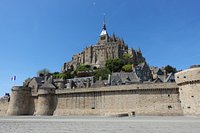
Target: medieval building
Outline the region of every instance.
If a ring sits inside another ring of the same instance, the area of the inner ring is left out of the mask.
[[[128,48],[128,46],[129,45],[125,44],[124,40],[117,37],[114,34],[110,36],[107,31],[105,22],[103,22],[103,26],[97,43],[96,44],[85,48],[82,52],[77,54],[73,56],[71,61],[64,64],[62,68],[62,72],[75,68],[81,64],[89,65],[94,66],[98,68],[100,67],[104,67],[106,60],[111,59],[118,58],[122,58],[124,54],[128,54],[132,55],[134,59],[133,63],[136,64],[138,64],[145,61],[145,59],[142,55],[142,53],[139,48],[139,50],[133,50],[132,48]]]
[[[91,115],[120,116],[125,114],[126,116],[139,115],[162,115],[160,116],[169,115],[173,116],[176,115],[186,115],[200,116],[200,107],[198,103],[200,103],[200,68],[198,67],[188,69],[175,74],[171,73],[167,74],[165,70],[155,67],[149,67],[145,60],[140,50],[129,49],[122,39],[120,39],[114,35],[109,36],[106,30],[106,26],[104,21],[101,34],[96,44],[85,48],[84,51],[73,56],[72,61],[65,63],[62,69],[63,72],[74,69],[81,64],[89,65],[97,67],[104,67],[105,63],[107,59],[122,58],[126,54],[131,55],[133,71],[132,72],[126,73],[121,71],[108,76],[108,80],[106,84],[102,79],[97,81],[93,76],[87,77],[77,77],[70,79],[58,78],[60,79],[54,79],[52,75],[48,74],[42,77],[35,77],[25,80],[23,86],[14,86],[11,91],[12,92],[10,97],[9,93],[6,97],[0,98],[0,115],[53,115],[57,116],[70,115]]]

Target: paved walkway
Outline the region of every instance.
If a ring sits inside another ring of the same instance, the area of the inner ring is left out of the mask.
[[[74,116],[66,117],[44,117],[24,116],[12,117],[0,117],[0,133],[57,133],[200,133],[200,117],[124,117],[118,118],[120,117],[99,117],[87,116],[81,117],[83,116],[72,117]]]

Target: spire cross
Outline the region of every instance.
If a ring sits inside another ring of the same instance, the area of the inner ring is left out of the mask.
[[[105,17],[105,13],[104,13],[103,26],[103,30],[106,30]]]
[[[105,35],[107,35],[106,27],[105,20],[105,12],[104,14],[103,25],[101,34],[100,35],[100,36]]]
[[[105,12],[104,15],[103,24],[105,24],[105,14],[106,16]]]

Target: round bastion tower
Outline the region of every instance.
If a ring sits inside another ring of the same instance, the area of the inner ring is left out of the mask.
[[[56,87],[52,84],[48,82],[46,82],[39,88],[38,93],[38,97],[37,108],[35,114],[36,115],[40,115],[38,116],[45,115],[53,115],[55,108],[56,104],[55,91]]]
[[[19,86],[14,86],[11,91],[12,91],[10,100],[7,112],[7,115],[29,115],[29,109],[31,94],[31,89],[27,87]]]
[[[192,68],[182,71],[179,72],[175,74],[175,78],[176,82],[179,87],[180,98],[181,104],[183,111],[184,115],[200,115],[200,67],[196,68]]]

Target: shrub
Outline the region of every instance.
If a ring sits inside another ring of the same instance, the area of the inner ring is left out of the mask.
[[[130,64],[126,64],[128,65],[124,65],[122,68],[123,71],[128,72],[132,72],[133,70],[132,69],[132,65]]]
[[[108,68],[99,68],[101,69],[97,69],[95,73],[96,80],[97,79],[99,79],[99,77],[102,77],[102,80],[107,80],[108,79],[108,75],[112,73],[111,72]]]
[[[105,66],[112,72],[120,72],[122,69],[122,65],[123,67],[124,63],[122,59],[116,58],[118,59],[108,59],[106,62]]]

